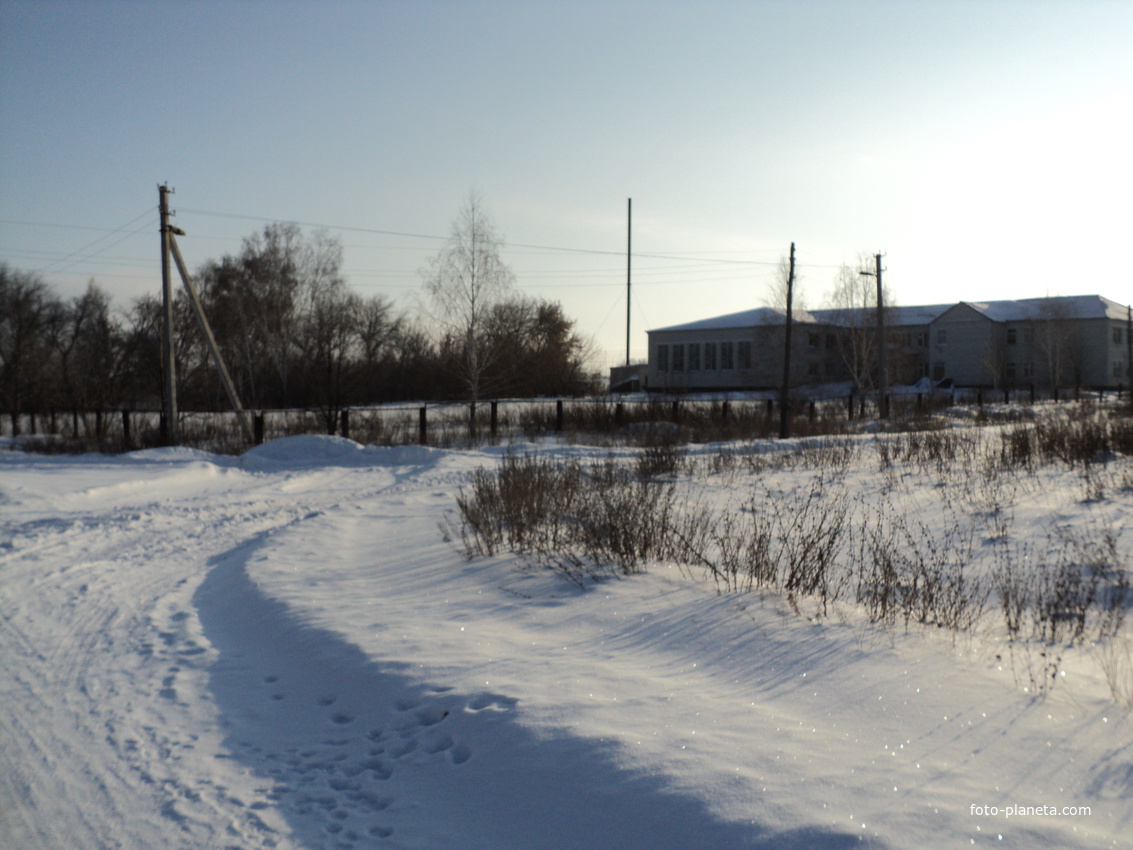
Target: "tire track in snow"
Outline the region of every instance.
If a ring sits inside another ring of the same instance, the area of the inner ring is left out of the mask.
[[[136,504],[90,506],[101,498],[72,494],[5,504],[0,560],[0,833],[12,847],[40,848],[165,846],[172,827],[182,846],[214,847],[226,835],[241,846],[247,815],[231,804],[214,768],[203,774],[195,763],[196,734],[186,728],[209,729],[212,706],[192,704],[196,695],[206,693],[208,651],[185,614],[194,587],[204,576],[208,556],[253,533],[308,513],[301,497],[279,498],[260,477],[246,476],[229,493],[193,493],[193,476],[183,477],[178,498],[152,503],[146,483],[117,488]],[[154,470],[111,468],[110,473],[145,476]]]

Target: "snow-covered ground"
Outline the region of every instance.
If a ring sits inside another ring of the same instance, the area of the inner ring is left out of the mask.
[[[440,530],[470,469],[496,462],[504,449],[365,448],[337,438],[299,437],[273,442],[234,459],[175,448],[113,457],[0,454],[0,844],[12,848],[645,848],[1040,847],[1133,847],[1133,737],[1128,710],[1114,704],[1088,649],[1066,653],[1064,681],[1037,697],[989,636],[953,639],[937,631],[883,631],[848,613],[810,622],[773,596],[722,594],[701,576],[655,564],[643,575],[578,586],[510,555],[467,562]],[[1132,495],[1124,490],[1086,501],[1078,476],[1068,473],[1030,492],[1013,493],[1021,534],[1051,520],[1117,527],[1127,553]],[[602,456],[605,449],[545,449]],[[1048,808],[1022,815],[1009,806]]]

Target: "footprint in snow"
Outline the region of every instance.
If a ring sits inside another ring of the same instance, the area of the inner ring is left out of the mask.
[[[449,751],[449,757],[454,765],[459,765],[468,761],[472,757],[472,752],[471,748],[463,744],[459,744],[452,747]]]

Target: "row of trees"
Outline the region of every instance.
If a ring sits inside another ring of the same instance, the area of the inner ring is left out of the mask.
[[[472,195],[454,225],[452,239],[422,273],[433,314],[416,319],[398,311],[384,295],[364,297],[349,287],[342,272],[342,244],[324,232],[305,234],[295,224],[271,224],[244,240],[240,252],[203,264],[194,277],[209,322],[244,405],[251,408],[302,408],[323,410],[329,422],[346,406],[394,401],[579,394],[593,389],[596,378],[586,370],[591,351],[559,304],[516,295],[511,274],[499,257],[501,244],[478,197]],[[113,309],[109,296],[92,281],[84,294],[67,301],[36,276],[0,264],[0,401],[18,430],[20,414],[111,409],[115,407],[157,408],[161,399],[161,302],[157,296],[143,296],[121,312]],[[178,294],[173,308],[179,403],[183,408],[219,409],[227,403],[187,300]]]

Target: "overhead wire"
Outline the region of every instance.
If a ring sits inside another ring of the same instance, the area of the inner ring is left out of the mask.
[[[97,239],[38,270],[39,274],[46,274],[50,272],[59,273],[85,260],[89,261],[129,238],[141,232],[152,223],[148,223],[139,229],[128,232],[121,238],[91,253],[86,253],[111,236],[117,233],[121,233],[155,211],[157,207],[151,206],[128,222],[117,228],[108,231]],[[54,268],[61,264],[66,264],[59,268]],[[71,263],[66,262],[74,257]]]
[[[750,270],[754,267],[771,268],[780,265],[781,260],[742,259],[719,256],[720,253],[748,253],[737,250],[724,252],[695,251],[666,253],[634,253],[634,261],[648,261],[634,269],[634,282],[643,286],[681,285],[751,281]],[[97,230],[103,231],[103,235],[74,251],[63,254],[40,269],[40,273],[61,273],[82,262],[113,263],[111,259],[97,259],[113,247],[149,227],[150,223],[131,231],[127,230],[141,219],[156,212],[156,207],[152,206],[119,228],[102,228],[8,219],[2,222],[22,225]],[[524,289],[563,289],[613,287],[623,285],[621,267],[611,267],[576,269],[533,269],[524,271]],[[412,232],[305,221],[292,221],[295,225],[329,230],[443,242],[451,237]],[[513,253],[550,253],[624,258],[624,252],[527,243],[506,243],[504,249]],[[356,285],[408,290],[416,285],[389,282],[359,283],[354,276],[395,278],[416,275],[416,270],[378,269],[347,269]],[[281,219],[182,206],[181,213],[248,221],[275,222]],[[419,247],[406,245],[377,246],[352,243],[350,247],[386,251],[418,251]],[[800,261],[799,268],[840,268],[838,265]],[[235,237],[195,235],[200,239],[235,241]],[[93,250],[108,238],[123,232],[122,238]],[[649,260],[661,261],[665,265],[651,266]],[[734,268],[736,273],[725,272],[725,268]],[[130,262],[142,262],[136,258],[130,258]],[[525,282],[540,279],[547,282]]]

